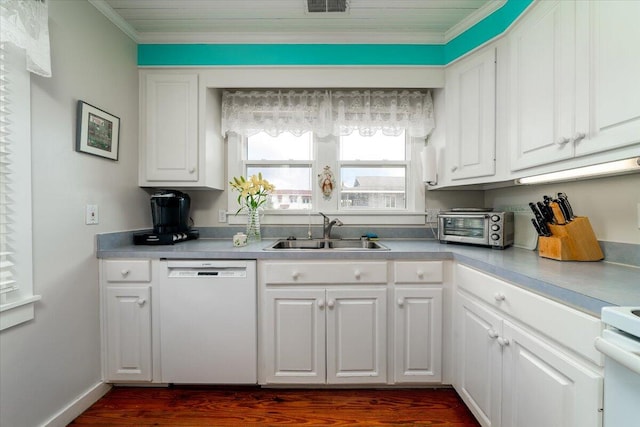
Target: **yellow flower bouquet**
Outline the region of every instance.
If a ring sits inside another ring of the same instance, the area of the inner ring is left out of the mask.
[[[242,176],[238,177],[234,177],[230,184],[232,188],[240,193],[237,199],[240,206],[236,213],[236,215],[246,208],[248,212],[247,237],[248,242],[261,241],[261,234],[259,216],[259,208],[266,203],[268,195],[276,188],[270,183],[259,173],[246,179]]]
[[[246,208],[250,211],[257,209],[266,203],[268,196],[276,187],[263,178],[261,173],[256,175],[253,175],[247,179],[242,176],[238,177],[234,177],[230,184],[232,188],[240,193],[237,199],[240,206],[236,214]]]

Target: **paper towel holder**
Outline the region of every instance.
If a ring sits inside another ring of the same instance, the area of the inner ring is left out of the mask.
[[[437,184],[438,181],[435,149],[432,144],[427,143],[421,153],[422,180],[425,184],[433,186]]]

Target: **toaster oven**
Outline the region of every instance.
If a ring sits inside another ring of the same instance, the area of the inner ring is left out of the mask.
[[[440,213],[438,217],[438,237],[441,243],[459,243],[483,246],[499,249],[503,249],[513,244],[514,240],[514,212],[496,212],[484,209],[456,209]]]

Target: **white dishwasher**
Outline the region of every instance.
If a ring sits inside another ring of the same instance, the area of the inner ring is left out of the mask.
[[[189,384],[257,384],[257,330],[256,261],[166,260],[162,260],[161,265],[161,279],[159,289],[160,369],[162,382]]]

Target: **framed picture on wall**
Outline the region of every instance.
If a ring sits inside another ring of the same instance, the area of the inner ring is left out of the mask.
[[[77,105],[77,122],[76,151],[104,157],[113,160],[118,160],[119,138],[120,119],[100,109],[80,100]]]

